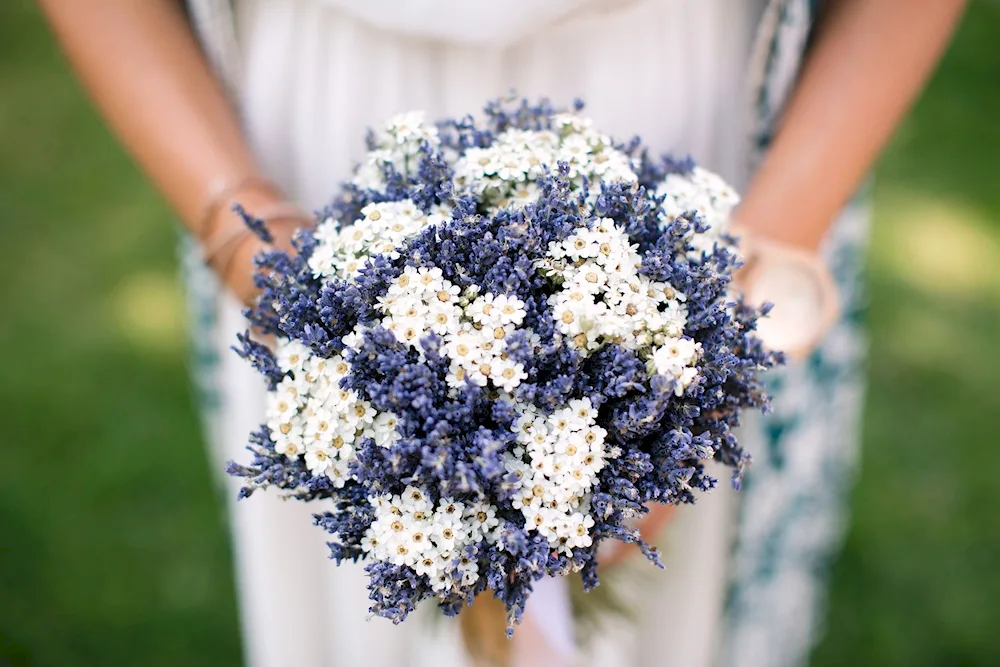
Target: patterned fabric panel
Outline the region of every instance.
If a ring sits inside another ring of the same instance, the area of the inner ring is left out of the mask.
[[[846,502],[858,456],[860,418],[865,382],[863,366],[867,347],[863,324],[863,267],[870,218],[865,196],[859,196],[841,214],[828,237],[824,254],[840,290],[843,312],[839,322],[808,360],[787,366],[769,377],[774,410],[770,416],[752,415],[743,429],[742,438],[755,457],[743,487],[726,615],[727,630],[718,663],[724,667],[792,667],[806,663],[822,618],[828,567],[840,548],[845,528]],[[782,110],[795,84],[820,0],[778,0],[768,3],[755,54],[758,80],[752,140],[759,160],[771,142]]]

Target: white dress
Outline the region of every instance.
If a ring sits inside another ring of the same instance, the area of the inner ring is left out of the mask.
[[[402,110],[423,109],[433,118],[465,114],[512,90],[529,98],[543,96],[568,105],[575,97],[587,101],[587,112],[602,130],[624,138],[637,133],[654,149],[690,155],[740,188],[745,183],[749,164],[747,63],[764,0],[644,0],[582,3],[580,10],[509,46],[469,45],[402,35],[375,27],[323,0],[236,0],[236,39],[240,66],[230,71],[230,85],[241,109],[250,141],[265,168],[301,204],[316,210],[325,204],[362,154],[365,129]],[[253,667],[397,666],[460,667],[465,663],[455,623],[426,608],[398,627],[382,619],[367,620],[366,580],[360,567],[328,562],[323,532],[312,525],[309,506],[258,493],[251,500],[230,504],[246,661]],[[710,667],[719,649],[735,501],[733,491],[725,484],[692,508],[683,508],[663,538],[666,572],[638,563],[639,573],[621,587],[639,610],[634,623],[615,623],[587,648],[585,664],[616,666],[676,665]],[[262,421],[264,385],[254,372],[227,349],[246,325],[231,299],[219,306],[215,329],[220,403],[210,426],[217,466],[245,455],[246,435]],[[228,497],[234,500],[237,483],[230,479]]]

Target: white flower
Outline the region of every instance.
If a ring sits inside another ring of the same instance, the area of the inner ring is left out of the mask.
[[[498,522],[495,507],[486,504],[474,503],[468,506],[448,498],[441,498],[434,507],[420,489],[410,486],[400,496],[378,496],[368,499],[376,515],[362,542],[362,549],[373,558],[411,567],[419,574],[428,576],[435,591],[441,592],[453,589],[457,585],[470,586],[478,577],[478,563],[465,556],[465,548],[493,538]]]
[[[500,326],[510,325],[519,326],[523,321],[526,314],[525,307],[525,303],[515,295],[500,294],[494,297],[492,305],[495,310],[495,318]]]
[[[374,420],[367,433],[374,441],[377,446],[384,447],[389,447],[398,439],[399,435],[396,429],[398,422],[396,415],[390,412],[381,412]]]
[[[438,133],[436,127],[425,122],[425,113],[421,111],[411,111],[394,116],[387,124],[386,134],[399,144],[424,140],[432,140],[437,138]]]
[[[275,451],[280,453],[292,460],[298,459],[305,452],[305,444],[303,438],[301,426],[294,422],[286,422],[269,427],[275,444]]]
[[[430,217],[423,214],[411,200],[371,203],[361,210],[361,218],[339,228],[332,219],[322,222],[316,232],[316,245],[308,263],[316,277],[336,277],[348,279],[353,278],[373,254],[386,254],[393,258],[399,258],[396,248],[425,227],[433,223]]]
[[[464,531],[461,530],[461,524],[455,524],[448,522],[435,521],[433,528],[432,538],[438,549],[444,552],[449,552],[455,549]]]
[[[466,316],[472,319],[472,321],[485,327],[489,327],[495,323],[499,323],[498,313],[493,304],[496,295],[491,293],[487,293],[477,297],[465,310]]]
[[[520,508],[525,520],[525,525],[529,530],[540,531],[546,527],[546,515],[542,507],[540,498]]]
[[[482,148],[474,147],[466,150],[465,154],[458,161],[455,166],[456,174],[471,179],[480,179],[487,175],[495,175],[499,169],[498,152],[490,148]]]
[[[540,193],[540,188],[534,183],[529,181],[519,183],[514,186],[512,193],[512,204],[522,207],[538,200]],[[534,158],[533,164],[528,173],[529,178],[536,178],[542,174],[541,162]]]
[[[739,195],[720,176],[697,166],[689,174],[668,174],[657,190],[657,194],[664,197],[663,208],[663,224],[667,224],[682,214],[695,211],[702,216],[703,220],[710,228],[705,232],[692,234],[691,241],[697,253],[703,250],[710,250],[727,228],[728,221],[733,210],[739,202]]]
[[[358,350],[363,346],[364,336],[366,329],[359,323],[352,332],[343,337],[342,341],[345,346],[351,349]]]
[[[462,329],[447,335],[445,343],[445,353],[458,367],[469,368],[476,364],[485,356],[481,344],[481,336],[474,333],[469,329]]]
[[[442,572],[442,564],[439,559],[430,554],[424,554],[424,556],[415,563],[413,567],[417,574],[426,576],[433,581]]]
[[[525,527],[547,538],[551,545],[567,553],[576,545],[586,544],[593,519],[586,521],[587,498],[597,474],[603,467],[609,454],[605,448],[606,430],[596,425],[597,410],[588,398],[574,400],[548,415],[539,414],[535,409],[527,410],[521,407],[514,428],[519,443],[523,443],[524,450],[517,448],[505,457],[505,467],[509,472],[518,471],[522,489],[511,500],[513,508],[520,511],[525,520]],[[529,467],[523,459],[525,455],[530,461]]]
[[[590,533],[590,529],[594,526],[595,522],[592,516],[583,514],[579,512],[576,512],[571,515],[569,525],[569,541],[566,545],[570,548],[586,548],[591,546],[593,542]]]
[[[499,524],[499,520],[496,515],[497,510],[495,506],[484,503],[475,503],[466,508],[463,517],[463,523],[467,528],[470,539],[474,540],[487,537]]]
[[[513,391],[527,376],[523,364],[515,362],[509,359],[495,358],[492,363],[492,379],[494,384],[508,392]]]
[[[583,132],[591,127],[592,123],[591,119],[580,116],[575,113],[566,112],[552,115],[551,123],[562,133],[579,133]]]
[[[471,381],[482,387],[487,385],[488,381],[497,377],[497,373],[494,367],[494,361],[492,358],[488,359],[482,358],[479,362],[472,365],[468,370],[468,376]]]
[[[325,472],[326,476],[331,480],[336,488],[342,488],[350,477],[348,466],[348,462],[342,459],[338,459],[332,462]]]
[[[700,345],[690,339],[678,338],[668,340],[653,353],[653,360],[658,373],[669,374],[674,368],[688,366],[695,360]]]
[[[436,282],[436,288],[430,291],[429,295],[426,299],[430,312],[453,312],[457,307],[460,292],[459,287],[446,280],[442,280]]]
[[[302,370],[304,364],[307,358],[311,356],[309,348],[299,341],[295,340],[283,338],[279,340],[276,351],[276,355],[279,367],[284,371],[295,373]]]
[[[468,375],[468,371],[466,368],[453,362],[446,377],[446,381],[451,388],[460,389],[466,385]]]
[[[307,445],[311,446],[314,443],[320,443],[327,444],[331,442],[336,434],[337,429],[336,424],[337,420],[336,415],[326,410],[320,409],[308,417],[305,422],[304,435]]]
[[[506,151],[499,156],[499,168],[497,171],[497,175],[501,180],[506,181],[520,182],[525,180],[531,165],[526,155],[517,151]]]
[[[336,233],[336,225],[333,220],[326,220],[317,227],[316,237],[318,241],[310,256],[308,264],[316,278],[337,276],[337,262],[341,257],[334,240]]]
[[[443,272],[438,266],[431,267],[421,266],[416,271],[416,276],[418,284],[428,293],[435,293],[443,287],[444,283]]]
[[[334,464],[335,456],[332,449],[326,446],[326,443],[312,443],[307,447],[304,459],[306,464],[310,471],[315,475],[325,475],[328,468]]]
[[[596,418],[596,412],[593,407],[591,400],[588,398],[582,398],[569,401],[568,408],[572,425],[581,427],[592,423]]]
[[[650,362],[657,373],[676,379],[675,392],[679,397],[697,377],[697,371],[694,366],[700,353],[701,345],[690,339],[682,338],[666,338],[661,346],[654,350]]]
[[[479,577],[478,564],[474,561],[462,559],[460,563],[459,570],[461,574],[461,585],[464,587],[469,587],[475,584]]]
[[[298,413],[301,403],[299,396],[290,379],[286,378],[278,386],[275,391],[268,394],[266,416],[268,421],[283,422],[288,422]]]
[[[581,332],[584,324],[590,317],[590,311],[596,308],[596,302],[589,298],[586,302],[580,302],[564,299],[559,295],[553,309],[553,316],[559,331],[571,337]]]
[[[392,163],[392,152],[381,149],[377,149],[368,153],[355,172],[352,182],[361,189],[382,190],[386,184],[383,175],[383,164]]]

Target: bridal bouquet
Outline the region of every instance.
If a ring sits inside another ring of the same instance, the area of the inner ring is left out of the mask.
[[[651,561],[658,557],[630,523],[652,503],[688,503],[717,484],[704,467],[713,458],[734,468],[734,484],[750,458],[732,435],[742,408],[766,405],[758,374],[778,361],[753,335],[758,312],[727,292],[738,259],[723,224],[738,197],[721,179],[687,161],[651,158],[638,141],[619,145],[578,112],[558,113],[548,105],[494,103],[478,123],[471,117],[431,124],[418,112],[398,116],[369,138],[369,153],[314,229],[299,232],[296,254],[271,253],[259,258],[261,298],[249,314],[254,325],[277,338],[276,351],[241,335],[239,350],[270,382],[266,423],[251,439],[252,462],[230,464],[229,472],[246,480],[242,495],[271,486],[316,506],[316,524],[329,533],[333,560],[365,561],[373,613],[400,622],[423,599],[431,598],[450,616],[487,589],[506,605],[510,626],[519,621],[535,580],[580,571],[587,587],[598,585],[598,547],[608,539],[638,544]],[[262,224],[244,216],[266,238]]]

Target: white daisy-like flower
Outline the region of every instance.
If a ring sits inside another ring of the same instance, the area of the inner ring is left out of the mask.
[[[576,399],[548,415],[538,414],[536,410],[521,411],[513,429],[524,449],[522,454],[512,453],[505,458],[505,467],[509,472],[518,471],[522,489],[512,498],[512,506],[521,512],[527,528],[545,536],[554,548],[571,549],[567,545],[587,542],[584,535],[577,535],[577,526],[587,523],[580,517],[586,515],[586,497],[610,454],[605,447],[607,432],[596,424],[597,411],[589,399]],[[530,465],[523,460],[524,455],[530,460]],[[590,523],[583,532],[588,534]]]
[[[332,466],[336,458],[335,454],[332,449],[327,446],[327,443],[318,443],[314,442],[307,446],[304,460],[309,470],[315,475],[325,475],[328,468]]]
[[[469,189],[485,203],[489,209],[497,210],[509,206],[523,206],[537,200],[539,192],[535,182],[549,171],[554,171],[560,162],[568,163],[570,170],[568,176],[571,187],[581,188],[585,177],[593,182],[599,180],[622,180],[633,182],[637,179],[628,156],[613,147],[609,138],[589,129],[588,120],[572,114],[557,114],[552,119],[555,131],[543,131],[508,129],[498,135],[489,147],[467,149],[455,162],[456,185],[461,189]],[[595,189],[589,194],[592,199],[599,195],[599,191]]]
[[[325,474],[331,481],[336,488],[342,488],[351,477],[348,466],[348,461],[339,458],[332,462],[330,466],[326,469]]]
[[[371,256],[378,254],[386,254],[393,258],[398,258],[397,247],[426,227],[442,219],[441,215],[427,216],[411,200],[371,203],[361,210],[362,217],[349,224],[338,226],[334,220],[328,219],[318,226],[315,236],[317,242],[308,263],[315,277],[330,277],[350,279],[356,276]]]
[[[558,131],[562,133],[581,133],[587,131],[592,125],[592,120],[574,113],[566,112],[555,114],[551,117],[551,121]]]
[[[305,419],[304,437],[308,447],[317,444],[325,446],[332,441],[337,432],[338,415],[328,410],[321,408]]]
[[[710,250],[712,246],[726,230],[732,212],[740,201],[739,195],[720,176],[700,167],[695,167],[689,174],[668,174],[657,190],[657,194],[664,197],[662,223],[666,224],[683,214],[693,211],[698,213],[709,227],[706,232],[692,234],[691,241],[697,251]]]
[[[437,139],[438,131],[434,125],[426,122],[426,114],[422,111],[411,111],[392,117],[387,123],[385,135],[399,145],[418,142],[425,140],[432,141]]]
[[[372,437],[380,446],[387,446],[396,440],[395,415],[381,415],[366,401],[360,399],[354,391],[340,388],[339,381],[350,373],[350,364],[340,355],[323,358],[314,355],[301,343],[279,339],[276,354],[291,374],[280,382],[276,390],[268,394],[267,425],[276,451],[291,459],[304,458],[308,469],[315,475],[326,475],[338,488],[350,479],[349,463],[356,458],[356,448],[362,438]],[[362,330],[356,330],[353,337],[359,337]]]
[[[476,364],[487,355],[482,347],[483,338],[470,328],[463,328],[447,335],[445,343],[445,353],[452,361],[462,367],[470,367]]]
[[[285,422],[290,421],[298,412],[302,404],[301,400],[291,378],[287,378],[278,385],[275,391],[268,394],[266,416],[268,421]]]
[[[377,446],[384,447],[389,447],[398,439],[399,435],[397,430],[398,420],[397,416],[390,412],[381,412],[373,421],[367,432],[374,441]]]
[[[499,294],[493,300],[493,306],[496,310],[495,319],[501,326],[512,325],[517,326],[521,325],[526,315],[525,303],[515,295]]]
[[[497,358],[492,362],[493,370],[492,379],[493,383],[505,391],[510,392],[514,390],[527,376],[523,364],[515,362],[513,360],[501,358]]]
[[[499,323],[498,314],[493,304],[496,295],[491,293],[487,293],[478,296],[465,310],[466,316],[476,323],[487,327],[495,323]]]
[[[291,339],[281,339],[277,345],[276,354],[277,362],[282,371],[295,373],[301,371],[306,360],[311,354],[309,348],[299,341]]]
[[[275,443],[275,451],[281,453],[287,458],[293,460],[300,458],[303,454],[305,450],[305,444],[302,433],[301,427],[293,422],[288,422],[277,425],[277,428],[272,428],[272,437]]]
[[[701,350],[701,345],[690,339],[684,338],[670,338],[662,341],[662,345],[653,351],[650,364],[656,373],[676,379],[675,392],[679,397],[697,377],[697,370],[695,365]]]

